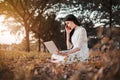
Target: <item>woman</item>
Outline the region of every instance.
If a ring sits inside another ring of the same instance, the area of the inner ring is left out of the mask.
[[[64,62],[64,58],[67,57],[68,57],[67,63],[71,63],[75,61],[75,58],[77,58],[77,60],[83,61],[87,60],[89,56],[89,52],[87,40],[87,34],[85,29],[81,26],[80,25],[77,19],[74,15],[70,14],[71,15],[67,15],[65,19],[65,24],[66,24],[65,28],[66,32],[66,42],[67,48],[68,50],[64,52],[65,51],[59,51],[58,50],[57,55],[65,56],[63,58],[61,57],[57,57],[63,62]],[[53,55],[54,58],[56,55]]]

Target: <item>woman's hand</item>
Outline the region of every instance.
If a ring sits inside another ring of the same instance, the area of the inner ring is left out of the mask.
[[[71,34],[69,33],[73,30],[68,26],[66,24],[65,29],[67,34]]]
[[[68,53],[67,52],[57,51],[57,54],[60,55],[64,56],[68,56]]]

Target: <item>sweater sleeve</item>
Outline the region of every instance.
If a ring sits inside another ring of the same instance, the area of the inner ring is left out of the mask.
[[[76,41],[76,45],[73,46],[76,48],[82,49],[81,48],[84,44],[85,42],[86,44],[87,39],[86,30],[83,28],[77,31],[77,34],[78,32],[77,37],[78,37]]]

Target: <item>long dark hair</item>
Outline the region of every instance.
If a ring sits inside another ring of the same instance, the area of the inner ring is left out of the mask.
[[[75,23],[76,25],[80,26],[80,24],[78,20],[73,14],[70,14],[66,16],[64,20],[64,22],[67,21],[71,21]]]
[[[76,25],[80,26],[80,24],[78,20],[73,14],[70,14],[66,16],[64,20],[64,22],[67,21],[71,21],[75,23]],[[70,34],[70,41],[72,45],[72,43],[71,38],[75,30],[76,29],[73,29]],[[66,31],[65,33],[65,38],[66,36]]]

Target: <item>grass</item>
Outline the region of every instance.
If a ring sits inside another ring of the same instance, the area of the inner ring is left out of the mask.
[[[25,72],[31,71],[36,63],[37,64],[38,64],[45,59],[50,57],[50,54],[49,53],[39,52],[29,52],[31,53],[16,51],[5,51],[1,50],[0,53],[0,74],[1,78],[0,80],[6,80],[6,79],[7,78],[7,80],[10,80],[10,79],[13,80],[21,79],[24,75],[24,78],[27,73]],[[9,78],[12,76],[14,78]],[[4,77],[6,76],[10,76],[8,77]],[[17,76],[16,74],[17,72]]]
[[[120,61],[119,63],[120,57],[120,51],[111,51],[107,53],[102,53],[98,51],[91,52],[90,59],[90,61],[86,62],[76,62],[72,64],[68,65],[60,65],[51,63],[46,61],[47,58],[50,58],[50,54],[49,53],[39,52],[30,52],[30,53],[18,51],[2,51],[1,49],[0,54],[0,80],[97,80],[99,77],[99,80],[106,80],[110,79],[115,80],[119,80],[120,71],[119,73],[120,67]],[[95,57],[96,56],[98,57]],[[84,76],[86,77],[83,77]]]

